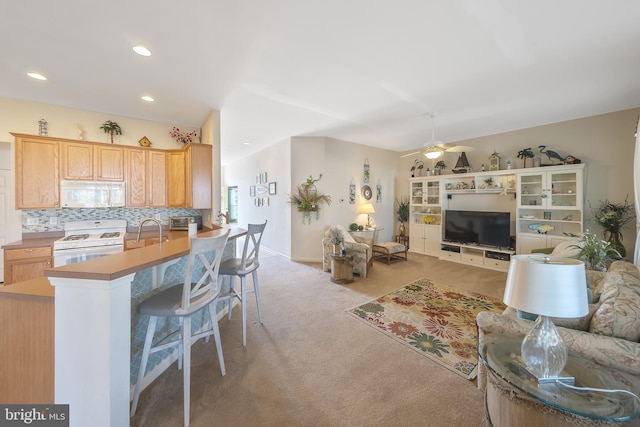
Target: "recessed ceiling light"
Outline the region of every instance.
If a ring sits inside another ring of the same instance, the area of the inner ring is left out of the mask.
[[[150,50],[143,46],[139,45],[133,47],[133,51],[138,54],[142,56],[147,56],[145,57],[151,56],[151,54]]]
[[[250,145],[250,142],[245,142],[242,144],[246,145]]]
[[[146,96],[142,96],[141,99],[148,102],[153,102],[154,100],[155,99],[150,96],[144,95]]]
[[[39,73],[30,72],[26,74],[32,78],[39,80],[47,80],[47,78]]]

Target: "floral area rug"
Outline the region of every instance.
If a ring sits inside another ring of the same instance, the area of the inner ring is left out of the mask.
[[[483,311],[502,312],[506,307],[502,302],[492,297],[442,284],[423,278],[409,284],[381,297],[346,311],[350,314],[383,332],[388,336],[468,379],[473,379],[477,374],[477,328],[475,319],[478,312]]]

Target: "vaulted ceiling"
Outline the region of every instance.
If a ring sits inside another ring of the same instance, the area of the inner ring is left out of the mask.
[[[640,2],[633,0],[606,1],[596,0],[531,1],[513,0],[320,0],[207,0],[167,1],[24,0],[5,2],[0,19],[0,96],[66,106],[198,128],[211,109],[220,109],[223,164],[292,136],[325,136],[400,151],[420,148],[431,139],[430,113],[435,113],[436,138],[444,143],[640,106]],[[132,45],[145,44],[154,54],[146,59],[131,52]],[[44,83],[25,76],[33,70],[49,77]],[[140,100],[142,94],[156,98],[152,104]]]

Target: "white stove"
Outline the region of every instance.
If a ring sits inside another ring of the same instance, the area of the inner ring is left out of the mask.
[[[57,240],[53,243],[54,267],[81,261],[85,261],[89,259],[124,251],[124,241],[127,224],[126,220],[91,220],[89,221],[77,221],[65,223],[65,237]]]

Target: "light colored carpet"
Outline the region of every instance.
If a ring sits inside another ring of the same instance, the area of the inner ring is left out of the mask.
[[[501,300],[471,291],[446,285],[423,277],[394,291],[347,311],[355,317],[420,354],[433,360],[467,379],[474,379],[477,374],[478,355],[477,351],[478,335],[476,316],[481,311],[503,312],[506,307]]]
[[[191,400],[191,426],[482,426],[484,413],[483,395],[477,390],[475,381],[469,381],[398,343],[360,322],[355,322],[345,310],[385,294],[422,276],[501,299],[507,274],[458,264],[410,253],[409,261],[388,265],[376,262],[366,279],[357,278],[350,286],[331,283],[329,273],[322,272],[321,264],[300,264],[275,256],[263,258],[259,269],[264,325],[259,325],[253,300],[249,304],[247,348],[241,346],[241,319],[239,307],[235,308],[231,322],[224,318],[220,323],[227,375],[221,378],[213,341],[195,343],[193,350]],[[182,374],[174,364],[141,394],[137,415],[131,419],[131,426],[182,426]]]

